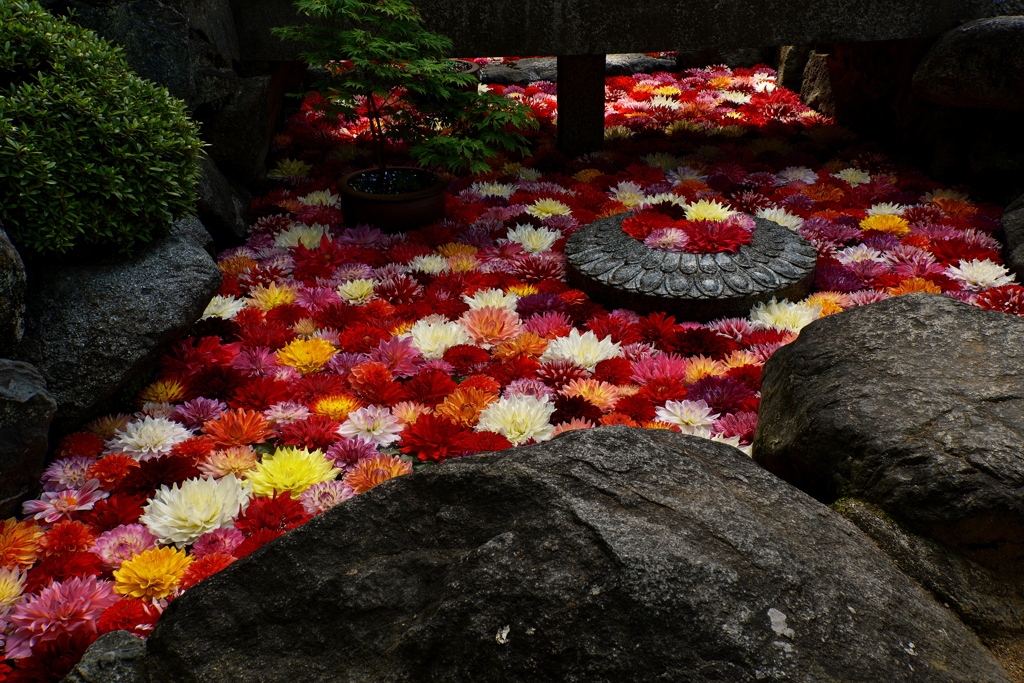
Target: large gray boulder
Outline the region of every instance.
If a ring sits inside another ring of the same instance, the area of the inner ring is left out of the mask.
[[[979,309],[941,295],[910,294],[829,316],[807,325],[796,341],[780,349],[764,366],[758,428],[753,445],[754,459],[772,472],[824,501],[848,495],[873,503],[900,522],[963,551],[983,564],[1019,575],[1024,542],[1024,318]]]
[[[197,215],[219,246],[238,245],[245,241],[249,225],[248,217],[249,193],[242,187],[226,178],[209,155],[203,154],[199,160],[201,174],[196,188],[198,196],[196,211]]]
[[[0,355],[8,355],[22,338],[24,330],[24,322],[26,275],[23,261],[4,230],[0,226]]]
[[[919,65],[913,77],[914,92],[931,101],[945,106],[1024,110],[1024,16],[1001,16],[969,22],[943,35]]]
[[[390,481],[327,512],[196,586],[170,604],[147,643],[146,669],[149,682],[476,681],[897,681],[1008,681],[1003,671],[967,628],[900,572],[876,546],[845,519],[761,469],[733,447],[673,432],[616,426],[566,433],[547,443],[454,461]]]
[[[36,368],[27,363],[0,358],[0,520],[21,512],[21,502],[30,496],[37,487],[45,465],[48,443],[48,431],[57,406],[47,389],[45,381]]]
[[[943,545],[904,528],[875,506],[853,499],[843,499],[832,506],[860,528],[893,560],[902,571],[920,584],[978,634],[982,641],[1009,672],[1017,674],[1019,681],[1024,674],[1024,574],[1011,577],[1002,576],[949,549]]]
[[[52,427],[57,435],[77,427],[98,405],[143,370],[149,368],[200,316],[221,284],[221,272],[206,248],[210,237],[195,217],[178,221],[169,235],[142,249],[131,259],[113,258],[99,263],[83,265],[40,265],[30,275],[25,335],[17,351],[17,358],[35,364],[59,406]]]
[[[141,683],[145,681],[143,668],[145,655],[145,641],[127,631],[113,631],[100,636],[89,648],[81,661],[77,663],[61,682],[65,683]]]

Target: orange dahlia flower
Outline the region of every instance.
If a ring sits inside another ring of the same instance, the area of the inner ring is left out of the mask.
[[[357,494],[362,493],[390,479],[412,472],[412,464],[404,461],[400,457],[383,454],[378,455],[360,461],[344,478],[344,483],[350,487]]]
[[[239,446],[264,442],[274,434],[267,420],[260,412],[243,409],[233,409],[224,412],[219,417],[204,424],[203,431],[212,438],[215,444],[221,446]]]

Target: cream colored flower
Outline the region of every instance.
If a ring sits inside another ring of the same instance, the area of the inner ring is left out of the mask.
[[[620,203],[627,208],[633,208],[638,206],[645,200],[645,196],[640,185],[630,181],[622,181],[614,189],[610,190],[608,194],[611,199]]]
[[[18,568],[9,569],[3,567],[0,571],[0,618],[6,616],[22,596],[27,575]]]
[[[505,184],[493,182],[477,182],[472,185],[471,189],[482,196],[500,196],[508,199],[516,190],[515,184]]]
[[[141,420],[136,420],[127,424],[123,429],[116,431],[114,437],[108,444],[110,451],[125,453],[140,461],[168,454],[175,445],[193,436],[191,432],[177,422],[166,419],[146,416]]]
[[[816,183],[818,176],[811,168],[800,166],[792,166],[784,169],[777,174],[777,178],[784,184],[794,181],[799,181],[810,185]]]
[[[869,216],[878,215],[893,215],[900,216],[907,207],[899,204],[889,203],[879,203],[871,206],[866,212]]]
[[[296,247],[300,245],[312,249],[318,247],[324,235],[331,239],[327,226],[316,224],[311,225],[295,222],[287,229],[278,234],[275,239],[275,246],[282,248]]]
[[[530,225],[517,225],[515,229],[510,229],[505,237],[510,241],[520,244],[527,253],[535,253],[548,251],[561,236],[559,232],[544,228],[537,228]]]
[[[472,296],[462,295],[462,300],[469,305],[470,309],[474,309],[486,307],[500,307],[515,311],[517,303],[519,297],[513,293],[506,293],[499,289],[477,290]]]
[[[493,431],[501,434],[515,446],[528,440],[543,441],[550,439],[553,434],[553,427],[550,423],[550,418],[555,408],[546,398],[542,400],[530,395],[518,395],[502,398],[486,407],[481,413],[475,431]]]
[[[803,219],[799,216],[790,213],[783,209],[776,208],[770,209],[760,209],[756,212],[756,216],[779,224],[794,231],[798,230],[803,224]]]
[[[777,301],[773,298],[769,303],[757,303],[751,310],[752,327],[756,329],[775,328],[798,332],[805,326],[820,317],[822,312],[820,304],[810,304],[803,302],[794,304],[786,300]]]
[[[682,433],[695,434],[702,428],[710,429],[718,418],[720,414],[712,413],[712,410],[704,400],[692,401],[684,399],[680,401],[668,400],[663,407],[656,408],[655,419],[662,422],[679,427]]]
[[[450,266],[447,259],[439,255],[426,255],[422,256],[418,256],[411,260],[408,266],[410,270],[422,272],[428,274],[438,274],[450,270]]]
[[[1013,276],[1003,267],[988,259],[982,260],[975,259],[970,261],[960,260],[959,267],[948,266],[946,273],[952,278],[962,283],[964,288],[970,291],[979,292],[986,289],[1013,284]]]
[[[634,135],[633,131],[624,126],[618,125],[605,128],[604,135],[605,140],[615,140],[632,138]]]
[[[457,322],[432,322],[422,318],[411,327],[411,334],[414,345],[426,359],[441,358],[446,351],[453,346],[469,343],[471,338],[466,329]]]
[[[850,167],[833,174],[833,176],[844,181],[853,187],[870,182],[870,174],[855,168]]]
[[[194,541],[203,534],[218,528],[228,528],[232,526],[234,518],[244,510],[249,500],[249,487],[243,482],[231,474],[219,479],[189,479],[171,487],[161,486],[145,507],[140,520],[161,543],[166,545],[173,544],[180,548]]]
[[[589,330],[581,334],[575,327],[565,337],[558,337],[550,341],[541,358],[543,362],[558,360],[568,360],[587,369],[592,371],[598,362],[620,356],[620,344],[611,341],[610,336],[599,340],[593,332]]]
[[[340,206],[340,196],[332,194],[329,190],[318,190],[298,198],[300,202],[309,206],[331,206],[335,207]]]
[[[657,168],[663,171],[668,171],[677,167],[680,163],[680,159],[673,155],[662,152],[646,154],[641,157],[646,164],[654,168]]]
[[[363,278],[350,280],[340,285],[336,289],[337,294],[344,300],[349,303],[357,305],[365,304],[375,298],[374,288],[375,284],[374,280]]]
[[[214,317],[230,320],[240,311],[246,307],[246,302],[231,296],[214,295],[208,304],[201,318],[203,320]]]

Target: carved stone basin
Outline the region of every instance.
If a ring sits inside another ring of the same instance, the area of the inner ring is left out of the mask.
[[[775,298],[796,301],[807,296],[813,283],[816,251],[807,240],[785,227],[756,217],[753,239],[734,253],[694,254],[653,250],[621,231],[622,222],[631,213],[623,213],[597,220],[574,233],[566,243],[568,283],[609,308],[627,308],[643,314],[662,310],[682,320],[705,322],[722,317],[745,317],[754,304]]]

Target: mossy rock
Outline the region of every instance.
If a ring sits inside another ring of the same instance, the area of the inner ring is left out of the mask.
[[[170,96],[166,89],[133,74],[122,57],[120,49],[87,30],[46,12],[37,2],[0,2],[0,193],[5,198],[0,207],[0,219],[23,256],[63,254],[82,251],[129,252],[168,232],[174,218],[182,216],[195,205],[194,187],[198,177],[197,154],[202,145],[195,124],[187,117],[183,103]]]

